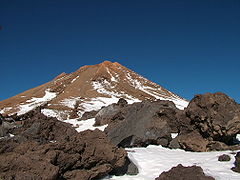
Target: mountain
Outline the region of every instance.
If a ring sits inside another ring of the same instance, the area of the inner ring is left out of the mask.
[[[102,64],[84,66],[71,74],[63,73],[59,75],[51,81],[7,99],[0,102],[0,113],[7,115],[15,114],[20,115],[25,113],[39,106],[42,106],[42,113],[48,116],[56,117],[59,119],[66,119],[80,117],[84,112],[99,109],[104,106],[117,102],[119,98],[125,98],[130,103],[137,102],[149,99],[156,100],[154,99],[168,100],[173,101],[179,109],[183,109],[188,105],[188,101],[162,87],[156,83],[152,82],[129,69],[116,62],[104,61]]]

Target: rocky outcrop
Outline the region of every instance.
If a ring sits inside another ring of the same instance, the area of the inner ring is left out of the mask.
[[[164,172],[157,178],[154,180],[194,180],[214,180],[214,178],[209,176],[206,176],[203,171],[201,167],[197,166],[193,166],[185,167],[180,164],[178,166],[174,167],[170,170],[166,172]]]
[[[233,99],[222,93],[217,93],[213,94],[207,93],[203,95],[197,95],[192,99],[187,108],[185,112],[187,117],[189,118],[191,123],[196,127],[203,137],[211,140],[218,141],[222,142],[229,145],[233,143],[233,139],[237,133],[240,133],[240,105],[236,103]]]
[[[145,146],[152,144],[160,145],[172,148],[179,148],[190,151],[196,151],[201,152],[206,151],[234,149],[239,149],[239,146],[234,146],[236,133],[240,133],[240,106],[233,99],[222,93],[214,93],[216,94],[207,93],[207,94],[195,96],[186,109],[182,111],[178,110],[172,102],[159,100],[155,101],[145,101],[128,105],[126,101],[121,100],[121,102],[104,107],[95,116],[97,126],[108,124],[108,126],[105,131],[111,141],[115,144],[122,147]],[[178,133],[179,135],[173,139],[170,137],[170,133]]]
[[[23,126],[14,131],[15,136],[12,138],[5,138],[0,140],[0,178],[5,179],[72,179],[89,180],[103,177],[109,174],[121,175],[128,172],[128,168],[134,166],[128,158],[126,151],[117,147],[110,143],[105,134],[99,130],[91,131],[90,130],[78,133],[68,124],[61,122],[54,118],[48,118],[41,114],[35,114],[34,116],[24,122]]]
[[[140,103],[135,103],[128,106],[122,99],[121,102],[106,107],[101,109],[96,116],[96,124],[99,125],[108,124],[108,126],[105,130],[106,133],[111,142],[121,147],[146,146],[152,144],[167,146],[171,140],[171,133],[174,126],[175,117],[174,116],[178,110],[172,102],[168,101],[163,101],[159,100],[155,101],[144,101]]]
[[[231,169],[234,171],[240,173],[240,152],[238,152],[235,157],[235,161],[234,164],[236,166]]]
[[[169,147],[172,148],[181,148],[185,150],[192,151],[199,151],[230,150],[228,149],[235,150],[240,148],[238,145],[235,145],[236,141],[236,134],[240,133],[240,106],[232,99],[226,95],[222,93],[216,93],[214,94],[209,93],[202,95],[196,95],[190,102],[188,107],[183,111],[179,111],[176,115],[176,119],[175,123],[179,134],[176,138],[171,141]]]

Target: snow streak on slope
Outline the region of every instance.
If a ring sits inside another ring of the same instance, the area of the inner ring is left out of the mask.
[[[171,168],[180,164],[184,166],[190,166],[195,165],[199,166],[203,168],[205,174],[213,177],[217,180],[240,180],[240,174],[232,171],[231,169],[233,166],[234,160],[234,156],[231,151],[213,152],[187,152],[183,150],[178,150],[180,149],[174,150],[157,146],[151,145],[146,148],[127,148],[129,158],[137,165],[139,170],[139,174],[135,176],[126,175],[122,176],[118,176],[108,177],[104,178],[104,180],[108,179],[113,180],[153,180],[160,175],[163,171],[167,171],[171,169]],[[227,154],[231,157],[231,161],[227,162],[219,162],[217,157],[223,154]]]
[[[27,103],[28,104],[20,105],[19,108],[20,109],[17,114],[17,115],[21,115],[26,113],[31,110],[44,104],[56,97],[56,93],[52,92],[51,93],[48,89],[47,91],[46,89],[45,94],[42,98],[38,98],[34,97],[31,99],[26,101]]]
[[[160,86],[154,83],[151,83],[152,87],[144,85],[144,83],[148,81],[147,79],[141,76],[139,76],[140,80],[142,80],[141,82],[137,79],[136,78],[134,79],[129,72],[125,73],[127,74],[126,76],[129,81],[133,87],[137,88],[137,89],[142,91],[152,96],[157,99],[164,100],[168,100],[174,102],[174,103],[176,106],[178,108],[182,110],[186,107],[187,107],[188,103],[188,102],[180,98],[172,93],[171,92],[171,97],[167,96],[167,94],[164,94],[164,92]],[[159,93],[160,91],[161,93],[161,94]]]

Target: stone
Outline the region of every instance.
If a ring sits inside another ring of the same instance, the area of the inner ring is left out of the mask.
[[[123,108],[119,108],[115,109],[111,105],[98,112],[103,113],[102,116],[109,118],[102,119],[101,122],[107,123],[108,127],[104,130],[112,143],[120,147],[142,147],[151,144],[166,146],[168,146],[171,140],[171,134],[172,130],[170,126],[170,122],[175,120],[174,115],[169,114],[167,116],[166,111],[170,112],[171,111],[176,114],[175,110],[177,111],[175,106],[172,102],[168,101],[162,101],[158,100],[153,102],[149,101],[145,101],[128,105]]]
[[[186,110],[185,111],[186,115],[190,120],[191,124],[195,126],[204,138],[211,138],[215,141],[219,141],[224,143],[228,145],[232,145],[234,137],[240,132],[240,105],[231,98],[225,94],[219,92],[214,94],[208,93],[201,95],[196,95],[190,102]]]
[[[218,161],[223,162],[232,160],[230,159],[232,158],[228,155],[224,154],[218,157]]]
[[[185,167],[180,164],[178,166],[174,167],[168,171],[166,172],[161,173],[159,177],[154,180],[214,180],[214,178],[209,176],[206,176],[203,171],[201,167],[197,166],[193,166]]]
[[[207,149],[208,141],[201,136],[199,132],[195,131],[191,131],[193,132],[185,134],[180,134],[178,137],[178,142],[181,148],[188,151],[200,152],[204,152],[208,150]]]
[[[105,133],[99,130],[91,131],[89,130],[79,133],[69,124],[59,121],[55,118],[47,117],[41,114],[37,113],[25,120],[22,127],[15,129],[13,138],[6,138],[0,139],[0,178],[5,179],[10,179],[13,177],[16,179],[84,179],[99,179],[111,174],[115,175],[119,174],[123,175],[133,168],[128,165],[135,166],[128,158],[125,150],[121,148],[118,148],[109,141]]]

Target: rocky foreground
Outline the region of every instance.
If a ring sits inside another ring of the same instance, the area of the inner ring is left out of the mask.
[[[16,134],[15,136],[1,139],[0,154],[0,177],[3,179],[17,179],[21,180],[34,179],[78,179],[83,180],[100,178],[110,174],[121,175],[127,173],[129,165],[133,166],[127,156],[126,151],[111,144],[104,133],[98,130],[79,133],[68,124],[59,121],[55,118],[49,118],[39,113],[37,113],[28,119],[25,119],[24,123],[21,127],[11,129],[11,133]]]
[[[3,179],[81,179],[85,180],[94,179],[99,179],[110,174],[116,175],[131,174],[135,174],[138,172],[136,166],[127,158],[127,152],[122,148],[129,147],[145,147],[149,145],[160,145],[170,148],[178,148],[190,151],[200,152],[226,150],[236,150],[240,149],[236,135],[240,133],[240,105],[226,95],[221,93],[212,94],[209,93],[195,96],[184,110],[177,109],[173,103],[169,101],[145,101],[128,105],[124,99],[120,99],[118,103],[107,106],[98,111],[90,112],[84,114],[82,119],[86,119],[94,117],[96,121],[95,126],[108,125],[104,132],[98,130],[92,131],[89,130],[79,133],[68,124],[59,121],[55,118],[49,118],[40,113],[40,109],[21,116],[1,117],[0,124],[0,134],[3,138],[0,139],[0,177]],[[173,179],[181,174],[188,174],[188,169],[180,165],[167,173],[161,174],[158,179]],[[200,167],[193,167],[195,172],[199,172],[200,179],[214,179],[204,175]],[[239,152],[236,156],[234,171],[240,172]],[[172,133],[178,133],[174,139]]]

